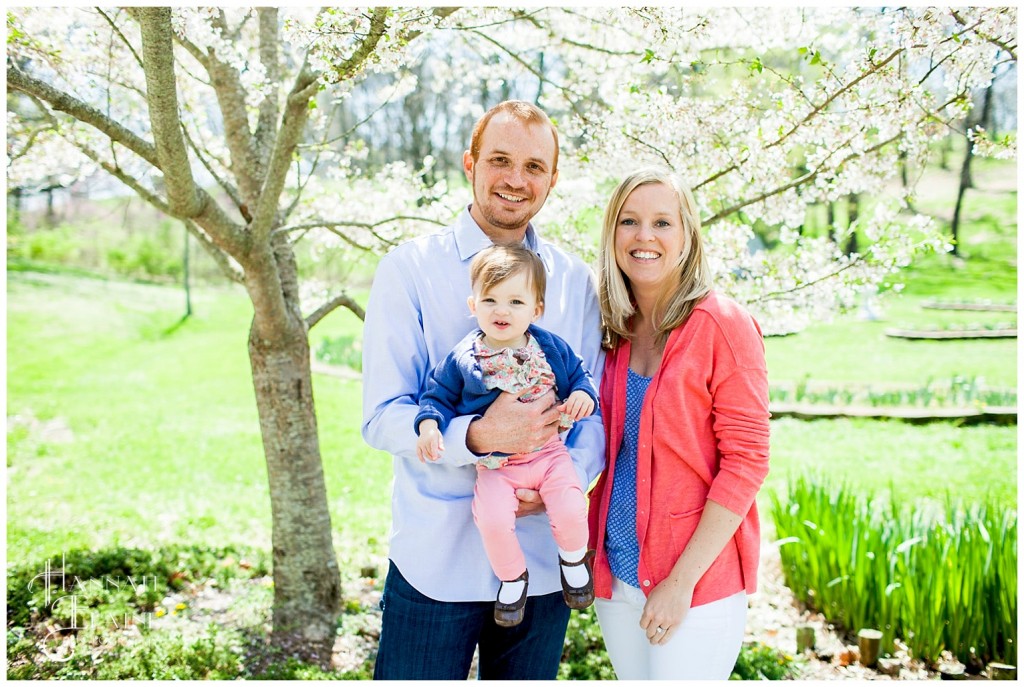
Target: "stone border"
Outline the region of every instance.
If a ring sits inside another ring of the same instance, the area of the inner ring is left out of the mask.
[[[918,424],[943,421],[960,420],[965,424],[991,423],[1004,425],[1017,424],[1017,408],[992,406],[980,408],[955,407],[947,408],[883,407],[849,406],[840,406],[820,404],[773,403],[768,406],[773,418],[786,417],[809,420],[814,419],[856,418],[879,419],[893,419]]]
[[[893,338],[939,340],[974,339],[1017,338],[1017,329],[988,330],[958,330],[938,331],[916,330],[886,329],[885,335]]]
[[[960,303],[933,301],[927,301],[920,306],[924,309],[947,310],[974,311],[1015,312],[1018,310],[1016,304],[983,303]]]

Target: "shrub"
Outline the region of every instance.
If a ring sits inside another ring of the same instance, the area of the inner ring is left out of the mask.
[[[119,274],[130,276],[160,277],[179,278],[183,272],[183,261],[178,249],[172,246],[169,239],[165,240],[146,234],[135,236],[129,240],[108,249],[106,259],[111,268]]]
[[[211,624],[206,635],[195,639],[190,642],[179,636],[153,633],[142,641],[104,655],[103,660],[96,665],[94,678],[104,680],[140,679],[159,680],[220,680],[237,678],[243,673],[239,646],[218,632],[216,625]]]
[[[20,224],[16,224],[16,233],[8,233],[7,252],[9,258],[22,259],[49,263],[64,264],[75,262],[81,250],[81,239],[72,226],[62,224],[52,229],[44,229],[28,232],[24,231]]]
[[[344,672],[334,671],[326,671],[314,665],[304,663],[294,658],[288,658],[287,660],[270,664],[268,667],[251,676],[251,679],[267,680],[372,680],[372,662],[368,661],[357,670]]]
[[[8,679],[122,680],[127,679],[169,680],[234,679],[243,676],[241,641],[237,632],[220,630],[212,623],[202,637],[187,639],[178,634],[148,633],[128,643],[119,640],[113,633],[96,628],[81,632],[73,638],[71,651],[58,660],[41,655],[35,642],[27,635],[13,642],[8,631]]]
[[[760,643],[749,645],[743,645],[729,680],[783,680],[792,678],[797,671],[792,656]]]
[[[616,677],[608,656],[594,609],[590,608],[571,613],[564,645],[562,660],[559,666],[558,679],[587,680],[614,680]]]
[[[362,371],[362,356],[361,341],[350,335],[332,338],[326,337],[322,339],[315,353],[317,359],[327,364],[344,366],[357,371]]]
[[[264,576],[269,572],[269,555],[264,552],[233,547],[171,546],[155,550],[114,548],[97,551],[75,550],[43,562],[15,566],[8,571],[8,677],[12,679],[232,679],[242,676],[242,650],[238,631],[219,631],[212,624],[202,637],[187,639],[177,634],[151,632],[149,622],[156,605],[172,590],[182,589],[192,581],[213,581],[225,587],[231,579]],[[135,637],[126,642],[122,629],[133,624]],[[44,647],[48,653],[61,655],[60,661],[41,652]],[[49,571],[49,590],[44,583],[45,571]],[[51,639],[42,636],[51,631]]]
[[[49,559],[51,604],[46,604],[46,587],[42,576],[47,567],[45,561],[19,565],[9,569],[7,577],[7,627],[26,626],[32,621],[71,611],[59,604],[54,608],[53,597],[72,594],[78,597],[79,612],[120,615],[149,610],[171,590],[178,590],[193,580],[212,579],[223,585],[231,578],[263,576],[269,572],[269,556],[264,552],[242,550],[236,547],[171,546],[153,550],[118,547],[96,551],[76,550],[63,554],[63,559],[56,557]],[[63,564],[63,580],[58,575]]]

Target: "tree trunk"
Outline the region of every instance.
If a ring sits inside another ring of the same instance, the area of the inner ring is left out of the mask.
[[[960,256],[960,221],[964,197],[967,189],[974,187],[971,172],[971,165],[973,158],[973,145],[969,138],[966,138],[966,150],[960,173],[960,180],[956,203],[951,221],[952,249],[952,255]],[[983,99],[983,103],[980,114],[975,123],[984,127],[990,117],[993,89],[991,83],[986,90]],[[968,117],[967,130],[973,127]]]
[[[192,308],[190,284],[190,252],[189,247],[190,235],[186,226],[183,232],[184,239],[183,258],[183,283],[185,295],[185,301],[186,309],[184,318],[189,318],[192,314]]]
[[[305,326],[300,323],[270,342],[257,335],[255,326],[250,330],[249,351],[269,480],[273,530],[273,574],[275,589],[273,616],[273,643],[295,656],[326,666],[330,661],[340,603],[340,576],[333,544],[311,387],[310,353]]]
[[[853,193],[848,196],[848,226],[852,227],[859,215],[859,194]],[[850,234],[843,252],[848,256],[859,252],[857,231],[853,229]]]
[[[951,221],[952,250],[951,253],[956,256],[960,255],[959,245],[960,221],[964,198],[966,190],[972,185],[970,171],[971,161],[973,157],[973,147],[969,139],[967,142],[967,150],[961,168],[958,191],[955,205]]]

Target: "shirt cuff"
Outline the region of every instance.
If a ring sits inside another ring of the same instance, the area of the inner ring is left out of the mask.
[[[483,416],[480,415],[465,415],[453,418],[444,433],[445,449],[445,462],[456,466],[474,464],[488,453],[481,455],[473,452],[466,447],[466,438],[469,426],[472,421]]]

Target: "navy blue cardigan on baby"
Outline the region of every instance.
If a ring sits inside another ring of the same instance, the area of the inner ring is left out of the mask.
[[[453,418],[463,415],[482,414],[501,392],[501,389],[488,389],[484,386],[483,373],[474,351],[474,344],[482,332],[478,327],[461,340],[435,368],[428,379],[426,389],[419,401],[420,410],[416,417],[414,425],[417,435],[420,422],[426,419],[435,419],[442,433]],[[582,390],[594,399],[595,408],[599,397],[592,376],[586,369],[582,360],[562,338],[543,329],[531,324],[527,330],[543,352],[555,376],[555,393],[560,402],[577,390]]]

